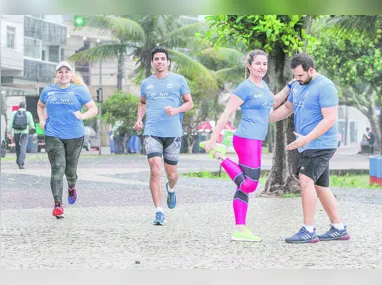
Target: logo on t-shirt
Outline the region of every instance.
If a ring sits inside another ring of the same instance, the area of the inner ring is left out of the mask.
[[[152,89],[153,87],[153,85],[151,84],[149,85],[148,86],[147,84],[146,89]]]
[[[172,83],[168,83],[167,85],[168,86],[166,87],[171,89],[173,86],[173,84]]]
[[[257,93],[259,94],[254,94],[253,97],[254,98],[256,99],[264,97],[263,96],[263,94],[261,93]]]
[[[59,99],[54,96],[53,97],[49,97],[47,100],[48,105],[49,104],[60,105],[62,104],[67,105],[73,105],[73,103],[70,99],[66,99],[62,98]]]

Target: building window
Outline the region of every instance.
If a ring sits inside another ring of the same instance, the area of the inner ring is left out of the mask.
[[[41,47],[42,43],[41,40],[31,38],[27,37],[24,37],[24,55],[27,57],[29,57],[37,59],[41,59]]]
[[[64,61],[65,59],[65,53],[63,48],[61,48],[61,61]]]
[[[16,29],[15,27],[7,26],[7,47],[10,48],[15,49],[15,43]]]
[[[46,52],[44,49],[42,52],[42,60],[45,61],[46,59]]]
[[[52,62],[56,62],[56,63],[60,61],[59,58],[60,60],[59,53],[60,49],[59,46],[49,46],[49,61]]]

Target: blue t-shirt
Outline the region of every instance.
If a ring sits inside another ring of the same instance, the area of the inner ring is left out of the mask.
[[[88,90],[83,86],[72,84],[64,89],[59,88],[57,84],[53,84],[44,88],[40,96],[40,101],[46,105],[47,118],[46,122],[45,131],[45,136],[51,136],[62,139],[70,139],[82,137],[85,134],[83,121],[76,118],[73,112],[82,110],[83,105],[93,100]]]
[[[319,75],[307,85],[300,85],[297,81],[293,85],[288,100],[293,104],[295,129],[297,133],[304,135],[308,135],[319,123],[323,118],[321,108],[333,107],[338,105],[338,97],[337,90],[333,82],[324,76],[323,75]],[[337,148],[338,133],[337,128],[337,121],[326,133],[297,150],[301,152],[307,149],[333,149]]]
[[[260,140],[264,140],[267,134],[270,114],[271,109],[274,103],[274,99],[268,86],[263,80],[262,82],[264,89],[258,86],[248,79],[247,79],[238,86],[233,93],[242,99],[244,102],[241,106],[242,118],[235,135],[244,138]]]
[[[183,135],[182,120],[182,115],[181,113],[171,116],[167,115],[164,107],[169,106],[176,108],[182,105],[182,96],[186,94],[190,94],[190,90],[184,77],[175,73],[169,72],[167,76],[163,78],[157,78],[155,74],[151,75],[142,82],[141,87],[141,96],[146,99],[146,118],[144,131],[144,135],[150,135],[160,137],[179,137]]]

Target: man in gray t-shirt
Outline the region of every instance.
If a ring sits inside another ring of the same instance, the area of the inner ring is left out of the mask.
[[[289,243],[314,243],[319,241],[338,240],[346,240],[350,238],[347,229],[339,215],[336,204],[336,200],[329,187],[329,161],[336,151],[338,135],[337,130],[337,117],[338,97],[336,88],[332,81],[320,74],[315,69],[313,59],[304,53],[293,56],[291,63],[291,68],[296,80],[290,87],[291,91],[288,100],[271,114],[270,121],[274,122],[285,118],[294,112],[294,121],[297,139],[287,146],[287,150],[299,149],[299,158],[297,167],[301,188],[304,222],[299,232],[284,240]],[[331,228],[325,233],[317,236],[314,226],[314,218],[317,200],[317,195],[331,222]]]
[[[138,108],[137,121],[134,126],[135,131],[144,128],[144,144],[150,167],[150,189],[156,210],[156,214],[153,225],[164,225],[165,219],[161,205],[162,197],[160,183],[162,156],[163,156],[165,170],[168,180],[165,185],[167,192],[167,204],[170,209],[176,207],[176,201],[175,186],[178,179],[177,166],[181,145],[181,138],[183,134],[182,123],[182,113],[189,111],[193,108],[193,103],[189,88],[186,81],[183,76],[168,71],[168,67],[170,63],[167,49],[160,47],[156,47],[151,51],[152,61],[152,66],[155,73],[144,80],[141,85],[141,96]],[[145,125],[144,127],[142,119],[146,115]]]

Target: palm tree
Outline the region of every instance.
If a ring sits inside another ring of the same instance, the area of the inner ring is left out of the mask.
[[[117,89],[122,90],[122,85],[125,56],[132,55],[137,59],[135,73],[137,83],[151,74],[151,50],[158,45],[168,48],[171,59],[175,62],[178,67],[187,67],[182,69],[184,77],[197,77],[208,85],[217,88],[218,86],[216,80],[207,68],[184,53],[180,52],[179,48],[189,47],[193,47],[196,38],[195,32],[203,29],[205,23],[199,23],[183,26],[179,23],[179,16],[167,15],[148,15],[144,16],[123,17],[109,16],[98,16],[89,18],[87,22],[89,26],[102,30],[110,30],[116,41],[93,47],[75,54],[69,58],[69,60],[78,61],[89,61],[93,62],[101,60],[113,59],[117,58],[118,62],[118,74]]]
[[[382,28],[382,15],[374,15],[366,16],[368,15],[357,16],[353,15],[351,16],[341,16],[329,17],[326,22],[329,23],[329,32],[330,32],[337,36],[341,36],[345,38],[359,37],[359,35],[364,36],[373,41],[375,49],[379,49],[382,54],[382,37],[380,37],[380,32]],[[380,106],[382,105],[382,89],[380,83],[382,80],[382,75],[377,73],[375,80],[371,81],[369,85],[372,88],[363,88],[363,90],[358,90],[358,94],[368,94],[375,92],[377,96],[376,104]],[[382,116],[379,116],[379,128],[373,127],[377,134],[377,143],[380,143],[382,130]],[[374,107],[366,113],[370,116],[367,116],[372,125],[376,126],[375,120]],[[354,31],[358,31],[360,33],[355,33]],[[382,146],[380,149],[382,155]],[[368,92],[364,91],[368,90]],[[372,102],[373,106],[374,102]]]
[[[327,22],[328,26],[334,34],[341,35],[352,35],[353,30],[358,30],[362,34],[370,37],[374,37],[379,29],[382,27],[382,15],[369,15],[371,16],[365,15],[360,16],[358,15],[350,15],[348,16],[332,16],[328,18],[326,22]]]

